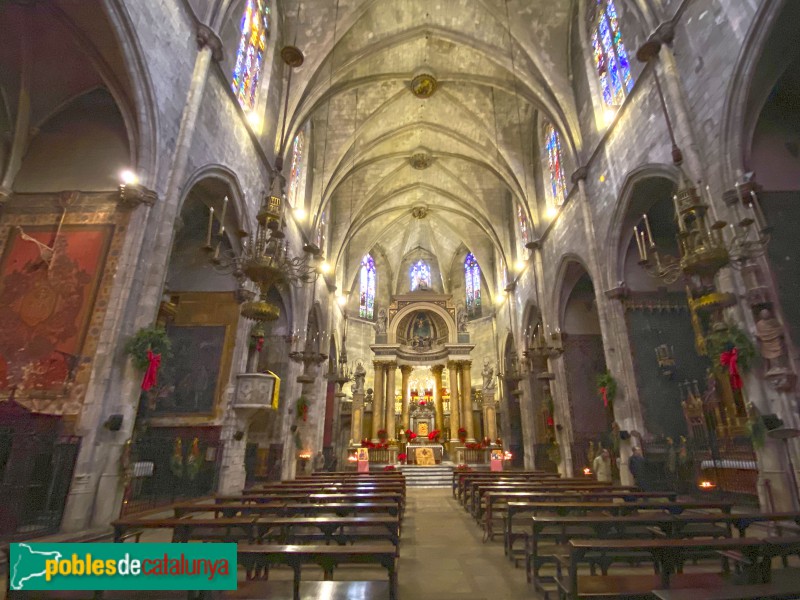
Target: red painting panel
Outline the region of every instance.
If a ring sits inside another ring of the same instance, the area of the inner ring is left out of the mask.
[[[113,225],[62,226],[57,236],[55,227],[24,227],[22,233],[17,227],[11,230],[0,266],[0,306],[3,313],[0,322],[0,390],[16,387],[18,393],[60,392],[72,376],[81,359],[81,351],[113,231]]]

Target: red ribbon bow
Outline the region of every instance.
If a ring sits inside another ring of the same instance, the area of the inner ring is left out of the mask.
[[[147,357],[149,364],[146,371],[141,386],[141,390],[148,391],[157,384],[157,376],[161,361],[161,354],[154,354],[151,350],[147,350]]]
[[[732,390],[736,391],[742,388],[743,384],[738,368],[738,351],[735,347],[730,350],[722,353],[720,356],[720,365],[728,367],[729,377]]]
[[[259,336],[257,339],[255,348],[258,353],[262,351],[264,344],[265,339],[264,336]]]
[[[607,389],[604,385],[603,387],[601,387],[599,391],[600,391],[604,404],[605,407],[608,407],[608,402]]]

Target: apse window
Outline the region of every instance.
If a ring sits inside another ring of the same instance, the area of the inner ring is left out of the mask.
[[[425,290],[431,288],[431,270],[429,265],[421,260],[415,263],[410,269],[411,291],[420,290]]]
[[[477,260],[472,253],[468,253],[465,259],[464,265],[465,279],[466,305],[467,313],[469,317],[477,317],[481,315],[481,271]]]
[[[269,29],[269,9],[266,5],[265,0],[247,0],[241,24],[241,34],[237,57],[232,78],[232,89],[243,109],[248,110],[254,110]]]
[[[589,16],[593,60],[600,84],[604,103],[609,107],[620,107],[632,88],[634,82],[631,73],[629,58],[622,38],[615,4],[613,0],[590,0]]]
[[[374,318],[374,308],[376,289],[376,271],[374,259],[368,254],[362,259],[360,273],[360,298],[359,317],[371,320]]]

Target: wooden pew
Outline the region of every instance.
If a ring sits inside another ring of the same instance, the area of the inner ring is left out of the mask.
[[[534,491],[542,489],[549,490],[563,489],[568,490],[591,490],[638,491],[638,487],[630,486],[615,486],[608,483],[582,479],[560,479],[558,480],[524,481],[488,481],[474,480],[467,484],[462,504],[474,513],[476,504],[479,504],[483,494],[487,491]]]
[[[265,579],[268,575],[269,566],[278,564],[290,566],[294,571],[293,588],[293,600],[300,600],[299,594],[302,566],[309,564],[319,565],[324,571],[324,580],[332,580],[334,568],[342,564],[377,564],[387,569],[389,580],[391,600],[397,600],[397,574],[395,548],[391,545],[336,546],[314,545],[301,546],[293,545],[244,545],[240,544],[238,548],[238,560],[246,569],[248,579],[254,579],[263,571]]]
[[[477,478],[485,480],[498,480],[502,479],[517,480],[521,480],[526,479],[531,480],[558,479],[560,476],[556,474],[539,471],[508,471],[500,472],[482,471],[466,472],[454,471],[452,483],[452,492],[454,498],[459,499],[463,496],[464,487],[467,482]]]
[[[569,540],[569,555],[559,557],[557,576],[558,588],[570,599],[584,598],[635,597],[650,594],[653,589],[669,589],[679,587],[715,588],[730,585],[721,575],[706,573],[677,573],[680,566],[698,552],[728,554],[733,550],[744,557],[741,566],[748,584],[768,583],[770,577],[772,557],[800,553],[800,537],[763,539],[750,538],[692,539],[619,539]],[[593,553],[624,551],[648,551],[658,568],[659,575],[578,575],[578,567]]]
[[[173,529],[172,542],[185,542],[197,538],[236,542],[241,540],[254,541],[257,537],[256,516],[244,517],[209,519],[175,518],[153,519],[145,519],[132,517],[116,520],[111,523],[114,531],[114,542],[118,543],[123,541],[130,532],[146,529]],[[213,535],[207,532],[213,530]]]
[[[249,515],[272,516],[320,516],[324,515],[355,516],[366,514],[382,514],[392,516],[399,516],[399,506],[393,502],[351,502],[349,503],[330,503],[318,504],[296,503],[225,503],[213,504],[179,503],[172,506],[176,519],[192,514],[213,512],[217,516],[224,516],[228,517]]]
[[[382,516],[334,517],[296,517],[261,517],[256,522],[257,531],[256,538],[257,542],[262,544],[264,540],[281,544],[293,544],[310,541],[321,541],[327,544],[334,542],[341,544],[368,541],[373,541],[377,538],[389,541],[395,548],[396,553],[399,557],[400,527],[398,517]],[[319,535],[300,532],[296,530],[311,528],[318,530]]]

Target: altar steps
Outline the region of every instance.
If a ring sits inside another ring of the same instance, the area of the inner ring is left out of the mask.
[[[452,487],[452,475],[454,468],[452,465],[419,466],[413,465],[404,465],[397,467],[401,470],[405,477],[407,487],[433,488]]]

